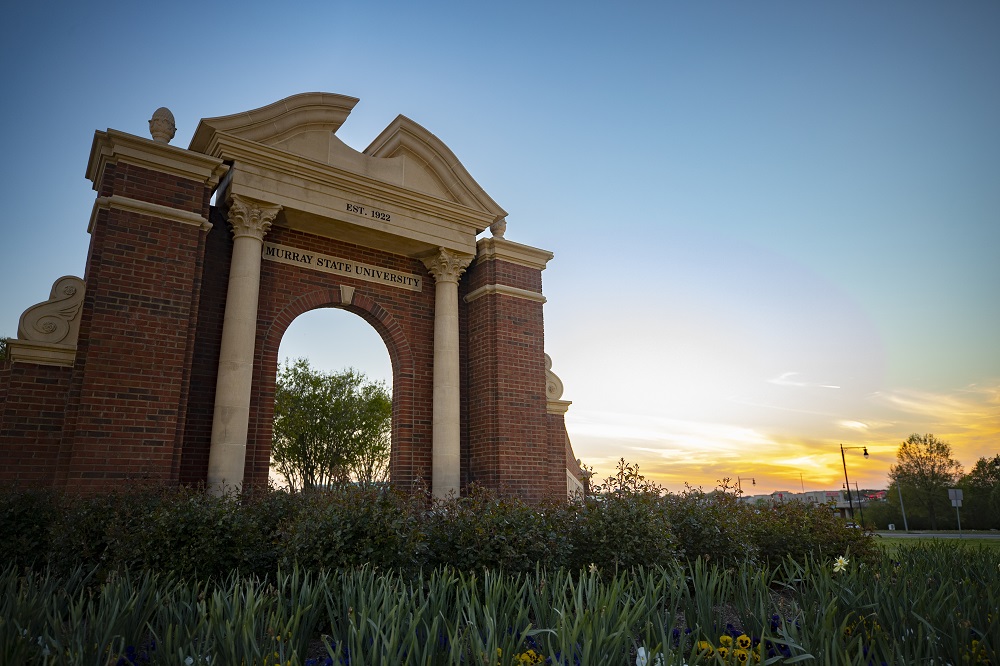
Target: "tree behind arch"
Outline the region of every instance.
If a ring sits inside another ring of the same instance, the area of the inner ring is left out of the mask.
[[[953,459],[950,445],[931,434],[923,435],[914,434],[901,444],[897,452],[897,464],[891,467],[888,477],[896,484],[902,487],[905,495],[911,488],[920,507],[926,510],[932,529],[937,529],[937,515],[948,510],[949,503],[947,490],[954,487],[963,472],[961,464]]]
[[[290,489],[301,490],[332,487],[356,481],[364,485],[388,481],[392,404],[385,383],[371,381],[363,374],[352,369],[331,373],[313,369],[307,359],[299,359],[280,368],[276,379],[272,454],[272,466],[285,480]]]

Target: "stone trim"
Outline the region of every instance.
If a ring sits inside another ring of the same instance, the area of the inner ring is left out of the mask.
[[[66,345],[8,338],[7,342],[11,361],[17,363],[31,363],[35,364],[65,367],[72,367],[75,362],[77,349],[76,345]]]
[[[547,413],[555,415],[565,415],[567,412],[569,407],[572,403],[572,401],[562,400],[547,400]]]
[[[221,159],[198,153],[115,130],[110,129],[105,132],[97,131],[92,145],[86,176],[97,190],[107,166],[120,161],[163,173],[167,173],[200,182],[214,189],[229,168]]]
[[[554,257],[553,252],[513,242],[500,237],[481,238],[477,243],[477,263],[485,261],[499,259],[507,262],[540,270],[544,270],[548,261]]]
[[[502,284],[489,284],[476,289],[464,297],[465,303],[470,303],[484,296],[494,294],[500,294],[514,297],[541,303],[545,303],[546,299],[543,295],[539,293]]]
[[[98,211],[108,209],[116,209],[169,220],[188,225],[199,226],[202,230],[207,231],[214,225],[201,215],[159,204],[152,203],[118,195],[113,195],[109,197],[98,197],[95,201],[87,231],[92,234]]]

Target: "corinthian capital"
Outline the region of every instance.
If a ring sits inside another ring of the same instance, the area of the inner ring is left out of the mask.
[[[233,195],[230,200],[230,205],[228,215],[234,238],[238,238],[242,236],[247,236],[260,240],[267,234],[275,217],[282,208],[278,205],[267,204],[242,197],[238,195]]]
[[[470,255],[456,252],[439,247],[437,253],[421,259],[428,270],[434,277],[437,282],[457,282],[474,257]]]

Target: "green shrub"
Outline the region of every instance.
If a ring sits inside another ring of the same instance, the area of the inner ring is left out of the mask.
[[[333,491],[310,491],[296,497],[298,505],[281,534],[281,560],[287,565],[297,563],[306,568],[334,568],[358,566],[368,564],[383,569],[397,568],[408,571],[418,569],[423,563],[425,546],[417,504],[414,498],[389,488],[347,486]]]
[[[429,566],[450,566],[461,571],[474,571],[486,568],[502,569],[508,572],[530,572],[538,566],[560,566],[566,562],[573,548],[567,530],[567,504],[561,503],[534,507],[515,497],[505,495],[474,485],[466,497],[437,501],[423,517],[426,528]]]
[[[664,500],[680,546],[680,555],[689,560],[701,558],[722,566],[744,561],[755,562],[759,560],[759,547],[752,537],[752,517],[745,504],[739,501],[735,495],[725,492],[706,493],[701,490],[688,486],[683,493],[665,496]]]
[[[797,501],[758,503],[748,509],[754,514],[750,522],[753,538],[762,557],[769,562],[775,563],[789,556],[801,562],[808,556],[833,557],[850,551],[856,558],[869,559],[874,558],[876,547],[870,536],[859,529],[846,528],[844,522],[826,507],[816,507]]]
[[[33,565],[39,560],[43,562],[51,548],[50,539],[52,524],[58,517],[59,511],[54,494],[49,490],[29,489],[20,489],[9,487],[0,491],[0,533],[3,537],[0,541],[0,561],[20,568]]]
[[[433,502],[423,495],[413,495],[390,489],[346,487],[334,490],[297,493],[266,489],[217,496],[192,488],[140,486],[92,497],[74,497],[50,491],[9,491],[0,497],[4,561],[36,568],[48,562],[57,573],[83,568],[103,580],[113,572],[148,570],[189,578],[216,579],[235,571],[264,578],[297,564],[311,570],[367,565],[409,573],[446,565],[467,573],[488,568],[531,573],[537,566],[577,570],[594,565],[606,571],[700,559],[723,567],[777,561],[789,554],[801,561],[810,554],[827,556],[850,551],[855,557],[868,558],[874,546],[860,530],[846,530],[827,508],[813,508],[794,503],[753,506],[740,502],[733,493],[694,490],[672,495],[644,479],[635,466],[621,462],[617,473],[585,500],[534,505],[501,493],[473,487],[465,497]]]

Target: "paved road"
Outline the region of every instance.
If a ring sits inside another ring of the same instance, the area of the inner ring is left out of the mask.
[[[962,533],[960,536],[958,532],[950,533],[927,533],[916,531],[912,532],[898,531],[879,531],[875,534],[882,536],[896,538],[927,538],[950,539],[957,539],[959,538],[972,540],[973,539],[1000,539],[1000,532],[982,533]]]

